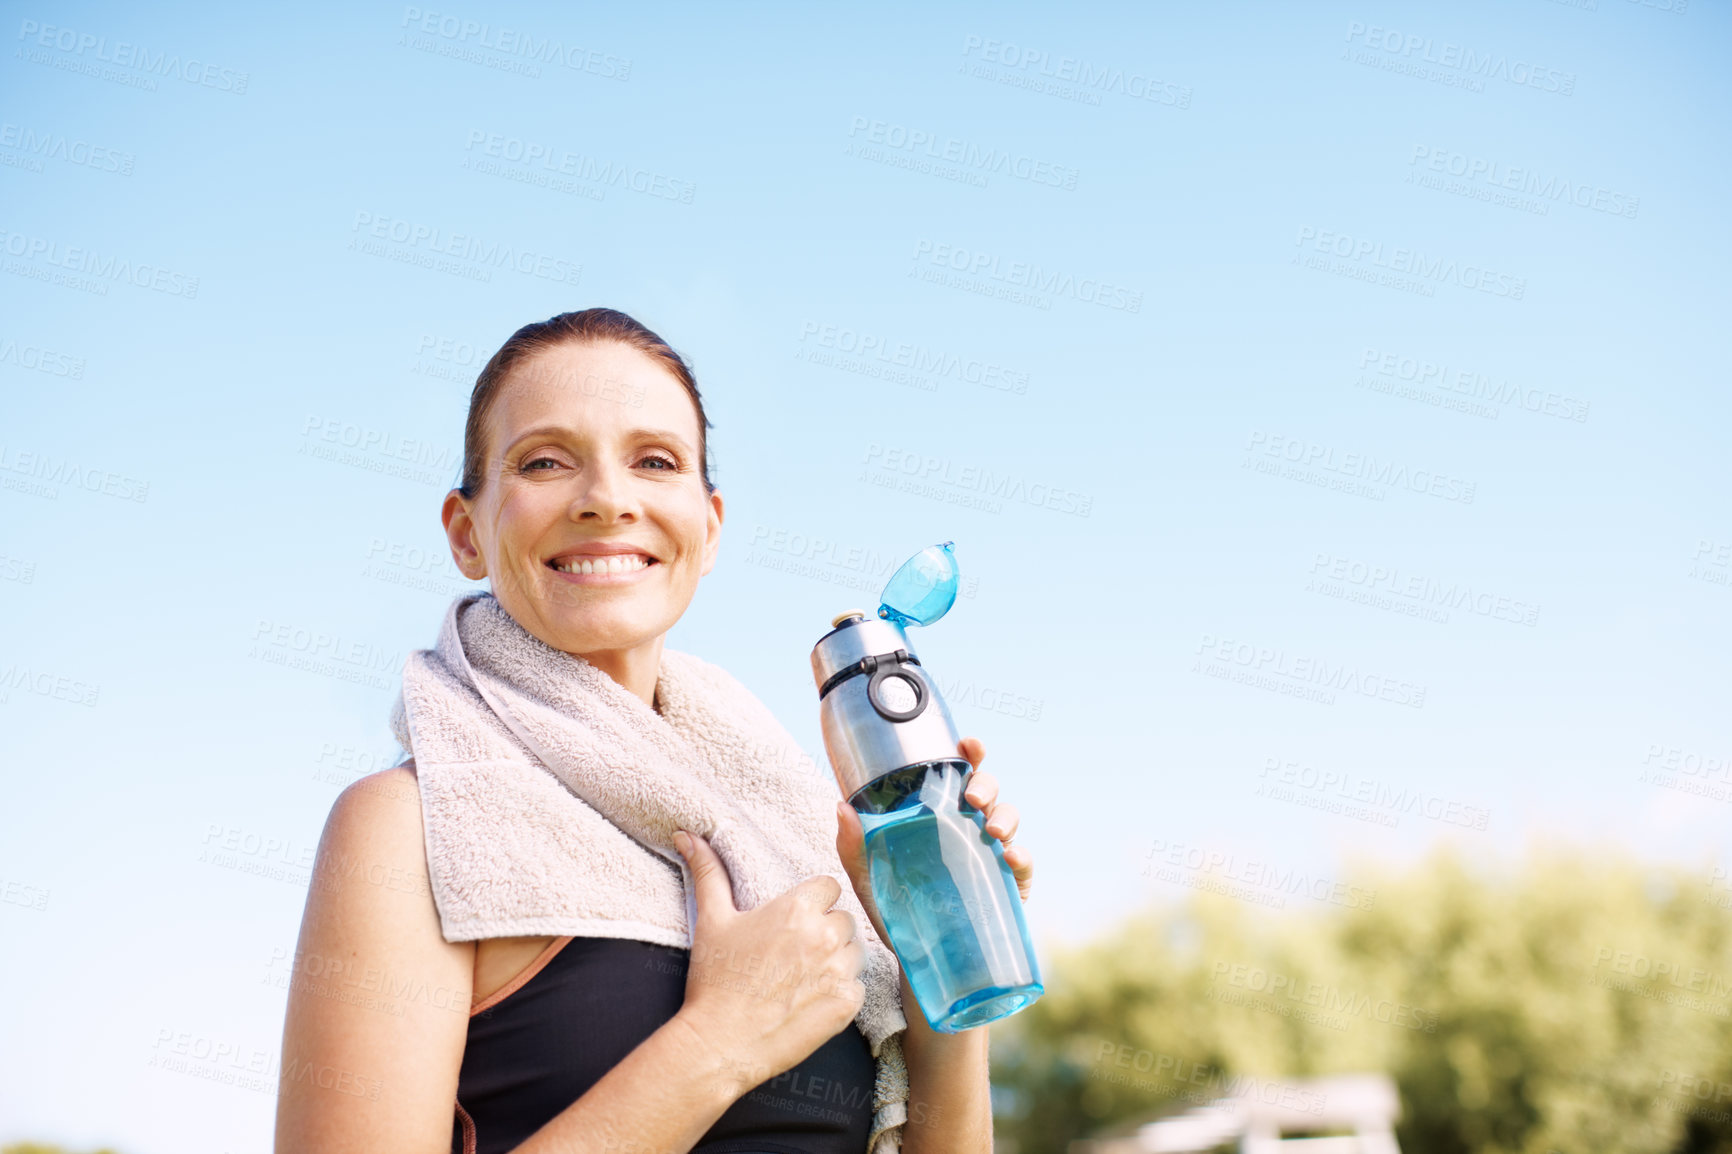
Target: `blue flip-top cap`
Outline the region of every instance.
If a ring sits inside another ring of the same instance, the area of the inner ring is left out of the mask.
[[[902,623],[929,625],[944,616],[956,601],[959,584],[959,571],[953,555],[953,542],[948,541],[921,551],[902,565],[890,579],[883,591],[878,612],[879,617]]]

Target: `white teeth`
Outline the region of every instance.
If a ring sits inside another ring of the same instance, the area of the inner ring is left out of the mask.
[[[555,568],[563,572],[583,574],[602,574],[631,572],[644,568],[650,563],[648,558],[642,555],[632,554],[630,555],[613,555],[592,560],[573,558],[569,558],[555,564]]]

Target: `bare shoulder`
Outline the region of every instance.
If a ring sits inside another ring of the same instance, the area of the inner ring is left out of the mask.
[[[345,938],[372,938],[368,944],[393,952],[436,950],[443,943],[427,869],[418,782],[412,767],[400,766],[373,773],[348,785],[332,805],[316,855],[307,910],[309,918],[338,924],[320,926]]]
[[[428,882],[417,781],[411,768],[396,767],[364,777],[345,788],[331,808],[317,853],[298,945],[286,1016],[277,1126],[278,1149],[448,1151],[451,1114],[471,998],[473,944],[444,942]]]
[[[412,845],[420,848],[422,823],[418,778],[410,765],[389,768],[357,779],[342,790],[328,814],[321,846],[360,848],[363,844],[381,850]]]
[[[341,791],[338,799],[354,798],[383,795],[398,799],[419,800],[419,783],[414,763],[410,761],[400,765],[380,770],[356,779]]]
[[[426,911],[433,909],[426,857],[418,781],[411,767],[394,767],[359,778],[344,789],[333,804],[321,838],[314,867],[313,888],[331,898],[341,894],[358,902],[368,916],[377,916],[380,902],[402,906],[388,895],[414,895],[426,898]],[[418,902],[398,911],[414,922],[425,922],[415,915]],[[337,904],[361,913],[348,899]],[[371,883],[358,891],[356,884]]]
[[[401,765],[392,767],[358,778],[341,791],[333,811],[346,807],[366,807],[373,799],[400,802],[407,801],[419,804],[419,784],[413,761],[409,761]]]

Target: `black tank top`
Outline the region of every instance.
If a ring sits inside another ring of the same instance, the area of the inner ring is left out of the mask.
[[[472,1011],[460,1072],[452,1145],[453,1154],[503,1154],[521,1143],[577,1099],[683,1006],[689,954],[688,950],[614,938],[566,938],[555,941],[517,978]],[[792,1069],[759,1085],[732,1104],[698,1142],[691,1154],[864,1154],[871,1121],[876,1065],[865,1037],[852,1022]]]

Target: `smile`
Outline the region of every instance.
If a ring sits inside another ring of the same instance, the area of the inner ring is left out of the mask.
[[[628,553],[591,557],[571,556],[550,560],[547,565],[559,572],[578,575],[617,574],[636,572],[657,563],[654,559],[644,554]]]

